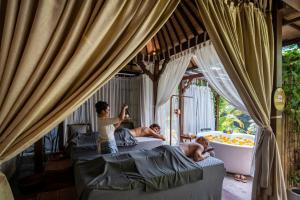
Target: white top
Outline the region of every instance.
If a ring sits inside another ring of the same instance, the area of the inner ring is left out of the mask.
[[[114,135],[115,127],[113,125],[119,122],[120,122],[119,116],[114,118],[98,118],[98,124],[99,138],[99,142],[103,142],[111,140],[115,140]]]

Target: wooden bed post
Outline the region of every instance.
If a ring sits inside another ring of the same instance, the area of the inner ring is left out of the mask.
[[[159,83],[159,61],[157,60],[155,60],[154,65],[154,73],[153,88],[153,98],[154,112],[153,110],[154,117],[155,119],[155,114],[157,99],[158,81]]]
[[[45,154],[44,156],[43,138],[40,139],[36,142],[34,144],[34,166],[35,172],[42,172],[44,169],[43,162],[44,158]]]
[[[282,87],[282,27],[283,19],[282,15],[283,15],[280,11],[280,7],[281,5],[279,1],[274,1],[273,4],[272,13],[274,36],[274,65],[273,88],[273,92],[279,87]],[[281,158],[286,184],[288,175],[287,169],[288,161],[286,161],[286,155],[284,143],[285,143],[285,135],[283,127],[283,123],[282,112],[276,110],[274,106],[273,94],[272,95],[271,119],[271,126],[276,136],[276,138],[278,145],[280,154],[282,158]]]
[[[179,133],[180,131],[180,135],[183,135],[184,127],[184,99],[180,98],[179,99],[179,105],[180,113],[179,122],[180,126],[179,129],[180,127]],[[180,96],[184,95],[184,89],[183,91],[184,84],[183,86],[183,81],[182,79],[179,85],[179,96],[182,97]]]
[[[166,58],[164,61],[161,69],[159,69],[159,60],[155,59],[154,62],[154,72],[152,73],[147,69],[143,61],[142,60],[138,62],[138,64],[143,72],[152,80],[153,84],[153,106],[154,104],[153,113],[155,118],[155,110],[156,106],[158,85],[159,79],[163,72],[164,72],[168,62],[169,62],[169,58]]]
[[[58,126],[58,133],[57,131],[58,137],[57,135],[59,143],[58,144],[59,152],[63,152],[64,150],[64,122],[61,122]]]

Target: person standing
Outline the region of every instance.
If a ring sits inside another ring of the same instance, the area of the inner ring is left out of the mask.
[[[114,134],[115,129],[120,126],[121,122],[125,119],[126,110],[128,109],[128,105],[123,105],[123,106],[119,115],[119,116],[112,118],[110,116],[110,108],[108,103],[103,101],[100,101],[95,104],[96,111],[98,115],[98,119],[97,119],[99,135],[98,142],[97,140],[98,146],[98,152],[102,153],[103,154],[116,153],[119,151],[118,150],[115,139]]]

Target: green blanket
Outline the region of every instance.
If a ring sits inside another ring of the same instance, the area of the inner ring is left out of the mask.
[[[94,161],[90,162],[92,171],[94,165],[98,165],[97,168],[98,172],[102,165],[102,173],[91,180],[88,185],[95,189],[100,189],[131,190],[140,187],[144,187],[146,191],[163,190],[197,181],[202,179],[203,170],[199,165],[189,158],[184,155],[178,147],[173,147],[166,145],[160,146],[151,150],[143,150],[117,154],[103,155],[103,157],[99,158]]]

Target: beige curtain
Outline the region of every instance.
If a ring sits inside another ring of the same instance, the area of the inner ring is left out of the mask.
[[[270,126],[271,96],[272,93],[274,53],[272,24],[270,11],[272,0],[237,1],[225,0],[196,0],[199,11],[209,35],[224,66],[249,112],[252,117],[261,128],[261,135],[259,139],[256,151],[255,164],[255,175],[253,184],[252,199],[262,200],[266,199],[287,200],[286,193],[279,152],[274,134]]]
[[[28,147],[40,138],[52,128],[65,118],[123,67],[145,46],[147,41],[159,30],[177,6],[179,0],[101,0],[97,1],[93,0],[80,1],[74,0],[62,0],[58,1],[48,0],[33,1],[27,0],[13,0],[9,1],[1,0],[0,29],[1,42],[0,65],[0,163],[13,157]]]
[[[3,200],[13,200],[14,198],[8,181],[7,180],[5,175],[0,171],[0,199]]]

